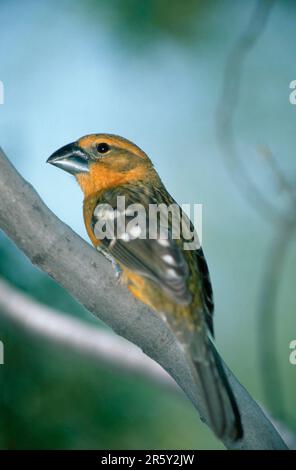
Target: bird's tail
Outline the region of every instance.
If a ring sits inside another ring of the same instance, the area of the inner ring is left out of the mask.
[[[201,341],[195,341],[190,354],[194,367],[193,373],[198,383],[199,389],[201,390],[208,415],[209,423],[216,434],[218,438],[229,438],[236,441],[242,437],[243,432],[239,410],[220,358],[213,344],[207,336]]]

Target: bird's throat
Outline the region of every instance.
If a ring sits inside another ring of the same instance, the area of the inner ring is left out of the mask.
[[[144,180],[147,178],[147,169],[146,165],[140,165],[126,172],[117,171],[113,168],[106,167],[102,165],[93,165],[90,170],[90,172],[86,174],[82,173],[76,175],[77,180],[86,197],[98,192],[125,184],[130,182]]]

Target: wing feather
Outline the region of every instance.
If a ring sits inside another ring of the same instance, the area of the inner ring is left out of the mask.
[[[126,212],[119,211],[114,196],[114,191],[109,191],[104,194],[104,200],[99,202],[94,211],[92,222],[94,234],[97,235],[96,225],[99,221],[100,227],[106,223],[114,222],[114,237],[107,237],[102,240],[103,245],[114,258],[129,269],[143,276],[148,278],[165,290],[172,300],[180,304],[189,304],[191,300],[191,295],[187,287],[188,271],[188,267],[181,248],[178,245],[169,232],[168,237],[165,242],[160,237],[156,239],[149,239],[148,234],[149,221],[147,217],[145,228],[147,233],[138,232],[138,236],[134,236],[135,229],[135,225],[130,223],[135,219]],[[124,232],[117,236],[117,227],[122,225],[122,221],[125,221],[123,226]],[[132,197],[136,196],[133,192]],[[126,206],[129,204],[127,199]],[[136,201],[133,199],[132,204]]]

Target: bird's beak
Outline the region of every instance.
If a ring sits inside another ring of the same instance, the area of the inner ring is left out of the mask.
[[[67,145],[61,148],[55,152],[47,159],[47,163],[49,163],[73,175],[80,173],[84,173],[89,172],[89,157],[87,153],[82,149],[74,142]]]

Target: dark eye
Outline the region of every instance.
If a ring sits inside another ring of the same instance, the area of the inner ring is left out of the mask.
[[[97,145],[97,151],[102,154],[103,154],[107,153],[110,149],[109,145],[106,143],[101,143]]]

